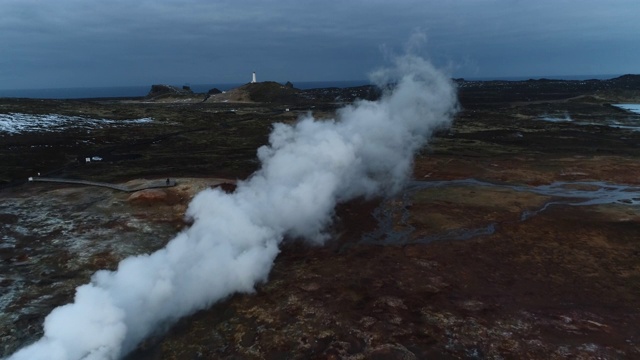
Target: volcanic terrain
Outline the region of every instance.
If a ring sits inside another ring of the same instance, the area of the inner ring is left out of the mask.
[[[265,284],[258,285],[254,294],[238,294],[186,318],[141,344],[128,359],[422,359],[426,358],[497,359],[631,359],[640,358],[640,114],[613,105],[640,102],[640,77],[630,75],[610,80],[569,81],[547,80],[481,82],[456,79],[462,108],[450,129],[441,130],[416,157],[412,179],[400,193],[390,198],[358,199],[339,205],[330,231],[333,237],[323,246],[312,246],[299,239],[287,239]],[[381,93],[373,87],[302,90],[275,83],[257,83],[222,94],[164,94],[135,99],[36,100],[32,99],[0,99],[0,120],[30,115],[29,128],[0,132],[0,237],[0,358],[41,336],[43,319],[53,308],[72,301],[75,287],[85,283],[98,269],[114,269],[122,258],[159,249],[190,222],[183,217],[189,200],[200,190],[220,186],[228,192],[257,169],[256,149],[265,143],[274,122],[292,123],[309,111],[319,118],[330,118],[339,107],[358,98],[374,99]],[[170,179],[173,186],[127,192],[98,187],[26,181],[37,176],[107,182],[133,187]]]

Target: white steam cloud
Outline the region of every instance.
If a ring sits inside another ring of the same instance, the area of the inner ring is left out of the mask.
[[[449,78],[419,57],[405,56],[395,60],[395,68],[376,72],[373,78],[395,85],[378,101],[359,101],[338,111],[336,119],[319,121],[309,115],[300,119],[295,125],[276,124],[270,136],[270,144],[259,149],[258,154],[263,167],[246,181],[239,183],[235,193],[230,194],[214,189],[200,192],[191,203],[186,214],[194,219],[193,225],[176,236],[166,247],[151,254],[132,257],[122,260],[116,271],[98,271],[87,284],[77,288],[74,302],[54,309],[45,319],[43,338],[13,354],[11,360],[27,359],[32,360],[118,359],[135,348],[138,343],[158,329],[236,292],[252,292],[256,283],[265,282],[284,236],[302,237],[321,244],[328,236],[324,231],[331,221],[335,204],[357,197],[384,195],[400,190],[412,170],[413,155],[436,129],[448,126],[457,109],[456,90]]]

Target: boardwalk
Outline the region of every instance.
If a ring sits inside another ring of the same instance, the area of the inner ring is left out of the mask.
[[[59,183],[74,184],[92,186],[104,187],[125,192],[133,192],[146,189],[172,187],[176,185],[176,180],[170,180],[167,184],[167,180],[150,180],[141,185],[131,187],[123,185],[109,183],[80,180],[39,177],[31,177],[28,181],[35,182],[48,182]]]

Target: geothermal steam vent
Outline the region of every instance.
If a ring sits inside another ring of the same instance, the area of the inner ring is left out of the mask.
[[[281,241],[287,235],[304,238],[319,244],[328,237],[323,231],[330,221],[336,203],[362,196],[370,197],[391,193],[401,188],[411,171],[413,153],[421,148],[435,129],[447,126],[456,110],[455,89],[448,77],[434,69],[431,64],[417,57],[408,56],[396,60],[394,68],[373,73],[373,80],[380,84],[397,84],[377,102],[359,101],[338,111],[336,120],[317,121],[310,115],[302,118],[294,125],[276,124],[267,145],[257,151],[263,167],[247,180],[239,183],[235,193],[228,194],[216,189],[202,191],[193,199],[186,214],[195,220],[192,226],[179,234],[164,248],[151,254],[131,257],[121,261],[116,271],[97,271],[89,284],[77,287],[74,302],[55,309],[45,319],[43,338],[16,353],[9,359],[117,359],[129,352],[143,339],[164,325],[204,308],[234,292],[251,292],[256,283],[266,280]]]

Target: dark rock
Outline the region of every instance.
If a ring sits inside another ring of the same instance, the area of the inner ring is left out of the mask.
[[[368,354],[368,359],[385,360],[394,360],[396,359],[401,360],[416,359],[415,354],[403,347],[390,344],[386,344],[381,346]]]
[[[208,90],[207,94],[209,95],[213,95],[222,93],[222,91],[216,88],[215,88]]]
[[[346,336],[344,340],[348,343],[347,349],[346,349],[348,354],[353,355],[360,353],[364,351],[366,347],[366,341],[352,334],[350,334]]]
[[[233,193],[236,189],[237,185],[236,184],[224,182],[225,183],[223,183],[213,186],[215,188],[219,188],[225,192],[226,193]]]
[[[634,74],[627,74],[616,78],[610,79],[610,81],[619,84],[626,83],[630,84],[639,85],[640,83],[640,75]]]
[[[335,87],[331,88],[323,88],[303,90],[302,96],[320,102],[351,102],[357,99],[372,100],[378,100],[382,94],[382,90],[376,86],[370,85],[365,85],[356,87],[340,88]]]
[[[273,102],[277,103],[290,102],[294,102],[298,100],[298,94],[300,91],[292,87],[288,87],[276,82],[267,81],[267,82],[250,83],[241,87],[242,90],[247,91],[250,100],[257,102]]]
[[[150,92],[147,94],[147,98],[152,98],[165,95],[188,95],[193,93],[189,87],[185,86],[181,89],[177,87],[169,85],[159,84],[155,84],[157,85],[152,85]]]
[[[17,223],[19,219],[17,215],[8,213],[0,213],[0,223],[7,224],[13,224]]]

